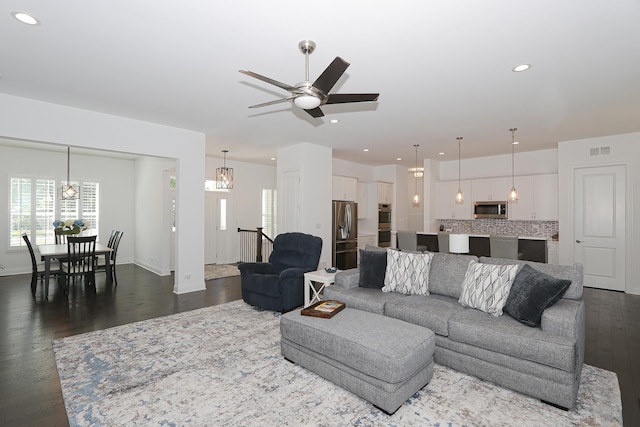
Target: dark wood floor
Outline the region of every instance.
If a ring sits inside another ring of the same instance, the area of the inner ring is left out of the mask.
[[[182,295],[173,295],[173,277],[161,277],[133,265],[118,266],[119,287],[105,284],[104,275],[98,278],[97,290],[78,285],[66,297],[53,284],[49,300],[44,300],[39,287],[36,299],[32,299],[29,289],[30,275],[0,277],[0,426],[68,426],[52,349],[52,340],[64,337],[240,299],[240,278],[236,277],[209,281],[206,290]],[[622,393],[625,426],[640,426],[640,365],[637,361],[640,354],[640,297],[595,289],[585,289],[587,316],[585,363],[617,372]]]

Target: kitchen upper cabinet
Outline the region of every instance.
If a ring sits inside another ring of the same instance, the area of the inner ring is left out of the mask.
[[[479,201],[504,201],[508,200],[508,194],[511,187],[511,181],[507,178],[495,178],[493,179],[478,179],[472,181],[472,202]]]
[[[436,191],[436,219],[453,219],[468,220],[473,218],[472,212],[473,212],[472,206],[473,204],[471,191],[472,187],[471,181],[460,181],[460,188],[463,192],[464,204],[456,204],[455,198],[458,188],[458,181],[445,181],[436,183],[435,187]]]
[[[357,178],[341,176],[333,175],[333,200],[356,201],[358,196],[358,183]]]
[[[384,182],[378,182],[378,203],[387,204],[392,203],[393,199],[393,184]]]
[[[509,203],[508,219],[512,220],[525,220],[554,221],[558,221],[558,178],[557,174],[546,174],[544,175],[523,176],[515,178],[515,185],[518,192],[518,201]]]

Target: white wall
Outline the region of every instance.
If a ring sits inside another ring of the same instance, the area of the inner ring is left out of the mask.
[[[605,137],[572,141],[560,142],[558,147],[559,177],[559,240],[560,264],[573,264],[574,254],[574,213],[572,203],[573,170],[577,167],[615,165],[626,165],[627,177],[627,235],[631,238],[627,239],[627,275],[626,292],[634,294],[640,294],[640,263],[637,262],[640,245],[640,227],[635,226],[640,223],[640,187],[637,176],[640,165],[640,133],[632,133]],[[593,156],[590,153],[590,148],[610,147],[610,154]]]
[[[145,236],[158,235],[168,237],[171,232],[170,227],[169,214],[170,208],[167,196],[168,184],[164,179],[164,171],[175,169],[175,161],[171,159],[165,159],[146,157],[136,161],[135,178],[136,185],[135,202],[131,204],[135,209],[135,263],[157,274],[164,275],[170,274],[168,245],[158,244],[159,238],[149,239]],[[192,243],[198,245],[198,241]]]
[[[204,246],[193,242],[203,241],[204,215],[204,200],[202,190],[204,179],[205,135],[201,133],[105,114],[7,95],[0,93],[0,137],[11,138],[106,150],[176,159],[178,211],[177,216],[176,251],[176,268],[174,292],[181,293],[204,289]],[[135,239],[144,238],[161,246],[169,244],[160,229],[156,232],[142,236],[138,233]]]
[[[278,192],[278,225],[280,233],[291,231],[299,231],[321,237],[323,241],[323,248],[319,266],[331,266],[332,222],[332,151],[328,148],[308,143],[303,143],[279,149],[277,154],[278,162],[277,168]],[[300,170],[301,180],[301,209],[300,216],[301,230],[285,230],[283,226],[283,204],[287,202],[286,197],[283,193],[282,175],[285,171],[295,169]]]
[[[98,240],[106,244],[112,229],[117,229],[125,232],[119,248],[118,255],[118,263],[132,263],[134,258],[134,187],[131,183],[135,181],[135,162],[131,160],[76,154],[71,150],[70,175],[71,179],[80,178],[87,181],[99,182],[100,210],[101,215],[99,225]],[[9,248],[8,227],[9,176],[17,175],[47,177],[59,181],[66,180],[66,171],[67,157],[66,152],[47,151],[47,144],[42,144],[43,150],[8,146],[0,146],[0,168],[3,172],[0,176],[0,225],[0,242],[1,264],[6,265],[3,274],[17,274],[31,272],[31,264],[26,247],[16,248]]]

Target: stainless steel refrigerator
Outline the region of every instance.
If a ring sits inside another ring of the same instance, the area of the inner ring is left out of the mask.
[[[357,267],[357,255],[358,251],[357,244],[357,203],[348,201],[333,201],[333,216],[332,261],[332,265],[341,270]]]

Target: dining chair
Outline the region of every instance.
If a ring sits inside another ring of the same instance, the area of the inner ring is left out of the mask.
[[[92,283],[95,287],[95,254],[96,236],[85,236],[81,237],[71,236],[67,236],[67,258],[62,265],[62,272],[65,277],[66,291],[68,291],[71,281],[75,282],[76,277],[84,277],[86,283]]]
[[[518,253],[518,236],[502,235],[489,235],[490,245],[490,255],[492,258],[515,259],[513,260],[522,259],[522,253]]]
[[[27,234],[23,232],[22,237],[26,244],[30,254],[31,261],[32,267],[31,288],[32,296],[35,297],[35,294],[38,280],[43,281],[45,277],[45,272],[38,269],[38,265],[34,250]],[[59,274],[60,270],[50,272],[50,274]]]
[[[107,246],[113,250],[109,253],[110,259],[111,271],[113,282],[117,287],[116,264],[116,260],[118,248],[121,239],[123,235],[123,231],[112,230]],[[98,257],[96,260],[95,271],[106,271],[106,266],[104,257]]]
[[[402,251],[421,252],[427,250],[427,246],[419,245],[417,243],[417,233],[414,231],[407,231],[397,230],[397,243],[398,249]]]
[[[66,244],[67,242],[67,235],[62,233],[64,230],[56,228],[54,230],[55,240],[55,244]]]

